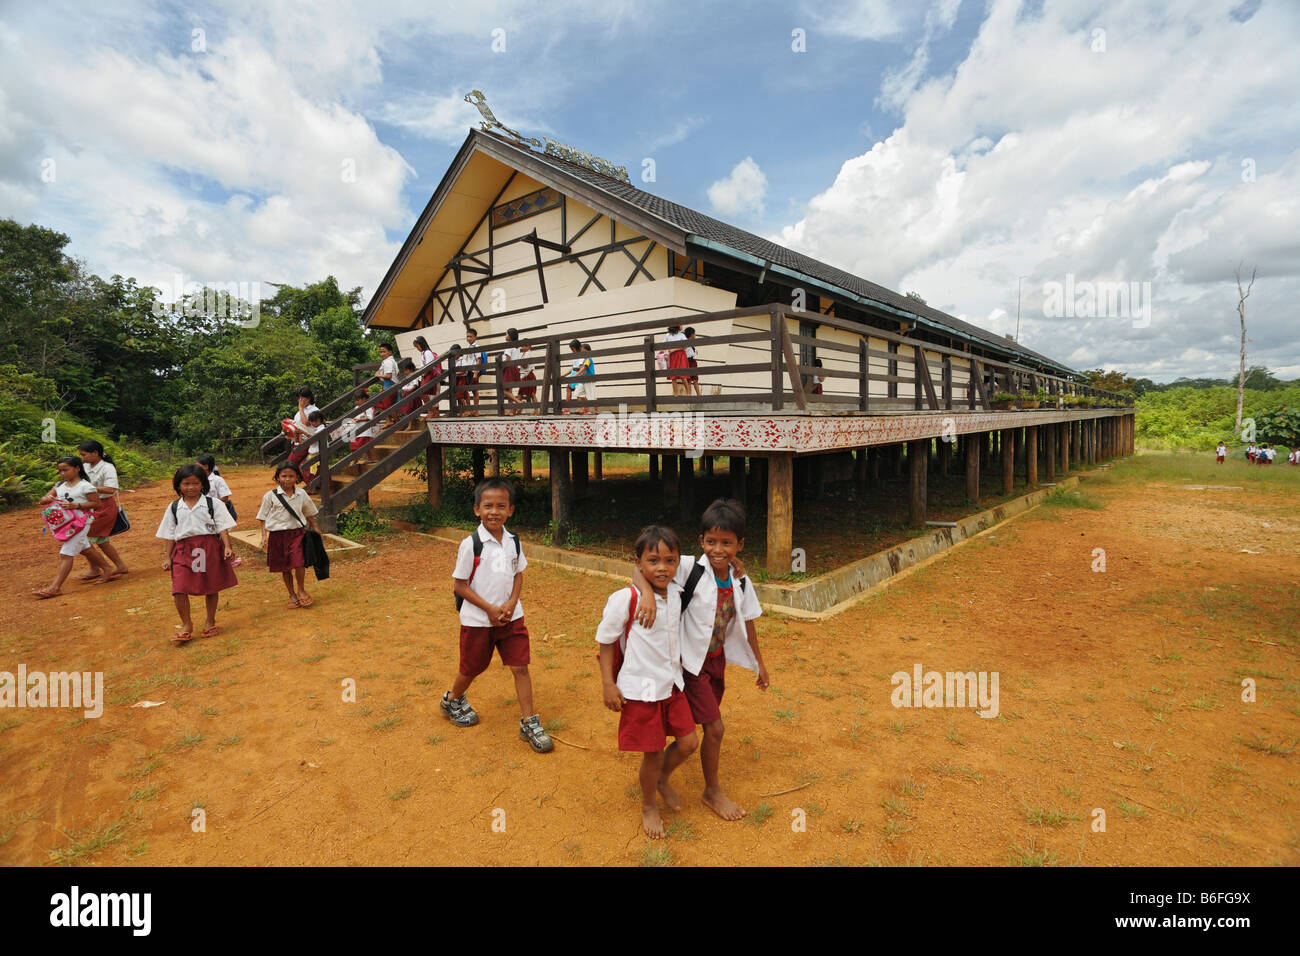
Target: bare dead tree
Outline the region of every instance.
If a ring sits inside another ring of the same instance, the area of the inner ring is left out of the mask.
[[[1241,329],[1241,342],[1239,376],[1235,426],[1235,431],[1240,435],[1244,397],[1244,388],[1246,376],[1246,356],[1247,334],[1245,315],[1245,302],[1251,292],[1256,275],[1257,267],[1253,267],[1249,283],[1243,292],[1241,280],[1241,269],[1244,264],[1244,259],[1235,270],[1235,276],[1239,295],[1238,310]]]

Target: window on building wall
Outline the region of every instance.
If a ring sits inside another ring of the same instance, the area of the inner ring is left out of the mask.
[[[800,366],[812,366],[814,361],[817,357],[815,345],[800,343],[799,362]],[[810,321],[800,321],[799,328],[799,335],[803,337],[816,338],[818,324]]]

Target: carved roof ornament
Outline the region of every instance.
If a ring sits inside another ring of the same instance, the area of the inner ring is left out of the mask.
[[[601,175],[630,184],[626,166],[616,165],[605,159],[556,141],[546,137],[543,150],[545,154],[591,170]],[[484,94],[477,90],[472,90],[464,96],[464,100],[477,108],[484,120],[479,127],[484,131],[499,130],[520,144],[536,148],[543,147],[543,143],[537,139],[527,137],[505,126],[497,119],[488,106]]]

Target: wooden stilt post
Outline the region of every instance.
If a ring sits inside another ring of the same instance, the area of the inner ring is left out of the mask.
[[[930,443],[929,439],[908,442],[909,474],[909,524],[915,527],[923,526],[926,520],[927,498],[928,447]]]
[[[499,449],[493,447],[488,454],[488,474],[492,477],[500,477],[500,458]]]
[[[426,449],[427,497],[427,502],[433,509],[441,508],[443,497],[443,449],[441,445],[432,445]]]
[[[589,476],[589,466],[588,453],[584,451],[572,451],[572,477],[573,493],[575,498],[586,495]]]
[[[789,572],[793,541],[793,455],[787,452],[772,455],[767,460],[767,540],[766,569],[770,575],[784,575]]]
[[[710,478],[714,477],[714,456],[710,455],[704,455],[702,458],[703,472],[706,477]]]
[[[980,496],[980,451],[985,445],[985,433],[977,433],[965,435],[965,466],[966,494],[967,502],[971,505],[978,505]]]
[[[1038,426],[1027,426],[1025,430],[1026,434],[1026,474],[1028,487],[1032,489],[1038,486]]]
[[[938,444],[938,475],[945,478],[949,475],[953,446],[953,442],[940,437]]]
[[[679,456],[674,454],[664,454],[662,458],[662,466],[661,470],[663,490],[665,498],[675,498],[678,494],[678,470]]]
[[[1058,433],[1057,438],[1059,450],[1060,468],[1060,473],[1063,477],[1068,475],[1070,454],[1069,449],[1069,422],[1063,422],[1057,428]]]
[[[686,455],[682,455],[680,459],[679,476],[679,491],[678,495],[681,518],[684,522],[691,523],[698,520],[699,515],[695,513],[695,495],[694,480],[695,474],[694,459]]]
[[[731,456],[729,460],[730,488],[731,497],[743,503],[746,496],[746,483],[745,460],[743,456]]]
[[[1054,481],[1056,474],[1056,451],[1057,427],[1054,423],[1043,427],[1044,445],[1044,460],[1046,477],[1048,481]]]
[[[652,483],[658,483],[659,479],[659,456],[655,454],[649,454],[649,477]]]
[[[868,454],[868,471],[871,483],[874,487],[878,487],[880,483],[881,466],[883,449],[877,445],[868,449],[864,449]]]
[[[573,493],[569,470],[569,449],[552,447],[548,451],[552,508],[553,544],[558,547],[563,547],[567,544],[568,534],[572,526],[572,511]]]
[[[1000,432],[999,440],[1001,447],[1002,479],[1002,494],[1009,495],[1014,491],[1014,429],[1005,429]]]
[[[481,448],[474,448],[471,453],[472,471],[473,479],[476,484],[484,479],[485,475],[484,456],[484,450]]]
[[[856,450],[854,461],[854,469],[853,476],[854,484],[859,488],[865,487],[867,483],[868,465],[868,449],[864,447]]]
[[[522,451],[522,477],[525,484],[531,483],[533,476],[533,463],[532,452],[529,448]]]
[[[894,478],[901,478],[903,471],[903,444],[891,445],[891,453],[893,460]]]
[[[593,458],[594,478],[598,481],[603,480],[603,452],[593,452]]]

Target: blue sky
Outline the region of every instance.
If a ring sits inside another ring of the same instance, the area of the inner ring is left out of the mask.
[[[467,89],[482,89],[498,118],[529,135],[545,135],[626,165],[638,185],[938,306],[999,333],[1014,331],[1018,283],[1024,343],[1077,367],[1109,366],[1156,378],[1229,373],[1237,360],[1234,264],[1260,267],[1249,309],[1252,360],[1300,377],[1300,346],[1291,312],[1300,288],[1300,116],[1293,106],[1300,78],[1300,7],[1285,0],[1094,0],[769,3],[589,2],[430,4],[404,0],[340,0],[309,4],[273,0],[186,4],[131,0],[115,5],[52,3],[0,7],[0,215],[61,229],[93,270],[171,289],[172,281],[313,281],[328,274],[372,292],[478,114],[461,100]],[[1064,280],[1150,289],[1149,322],[1127,314],[1051,315],[1045,293]],[[655,182],[639,181],[646,157],[655,160]]]

